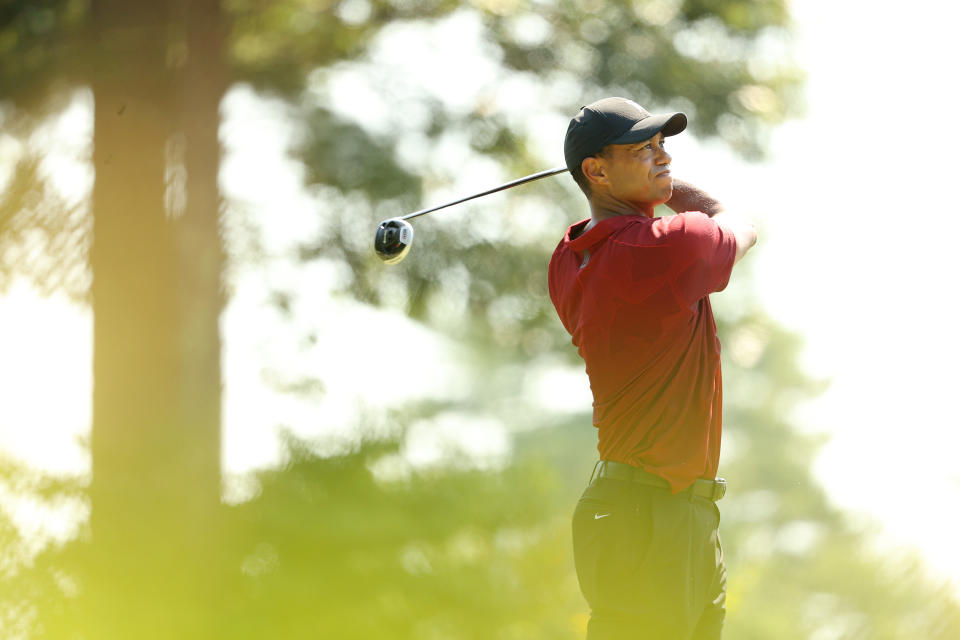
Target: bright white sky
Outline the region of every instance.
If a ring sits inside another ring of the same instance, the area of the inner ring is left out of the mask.
[[[957,332],[956,240],[960,233],[960,205],[952,195],[960,130],[960,104],[951,67],[960,56],[953,27],[960,22],[960,8],[938,0],[915,0],[909,4],[872,0],[801,0],[794,8],[802,33],[798,57],[808,74],[808,115],[777,131],[768,163],[748,166],[723,151],[681,136],[671,141],[675,174],[705,187],[728,205],[754,216],[763,230],[760,247],[751,257],[761,299],[778,321],[805,335],[807,370],[833,380],[829,392],[803,409],[803,426],[832,436],[817,462],[816,474],[835,502],[880,523],[890,544],[917,546],[941,575],[960,577],[960,557],[955,524],[944,517],[944,505],[960,505],[960,421],[956,409],[960,339]],[[279,266],[268,272],[236,273],[237,292],[222,322],[226,342],[225,467],[235,473],[276,461],[276,433],[261,426],[282,423],[301,433],[316,433],[318,414],[326,426],[358,408],[362,389],[402,388],[402,397],[419,394],[457,395],[467,393],[455,363],[457,349],[394,314],[329,300],[322,293],[339,275],[325,264],[299,270]],[[0,302],[0,450],[52,471],[84,471],[89,467],[84,449],[75,442],[89,431],[90,317],[60,298],[42,299],[18,284]],[[314,199],[302,191],[297,166],[283,155],[295,132],[286,124],[282,107],[237,89],[226,102],[224,188],[234,200],[244,201],[263,220],[285,220],[285,225],[265,226],[267,251],[277,255],[320,225]],[[430,68],[438,92],[464,81],[491,81],[466,23],[446,26],[446,61],[476,60],[477,74],[465,74],[459,66],[438,67],[433,47],[413,47],[430,39],[392,33],[406,68]],[[320,338],[310,350],[277,335],[276,318],[264,303],[264,284],[318,292],[298,300],[299,323],[312,322]],[[508,446],[496,421],[487,416],[444,416],[435,432],[456,444],[494,458]],[[77,185],[89,185],[89,174],[76,168],[77,144],[90,129],[88,105],[82,97],[51,138],[56,171],[70,171]],[[394,374],[355,365],[374,360],[372,336],[388,327],[431,369],[404,372],[401,388]],[[291,400],[265,389],[258,369],[262,363],[282,365],[285,374],[310,371],[324,378],[328,393],[321,401]],[[449,191],[434,193],[432,201],[506,180],[494,165],[474,164]],[[560,138],[565,122],[541,121],[544,156],[560,158]],[[331,98],[371,92],[346,73]],[[427,463],[443,446],[425,441],[411,456]],[[439,151],[456,152],[456,140],[435,151],[447,167],[464,165]],[[402,151],[413,161],[426,161],[423,148],[412,142]],[[0,135],[0,168],[17,150]],[[24,526],[39,526],[45,514],[20,513]],[[565,398],[590,405],[583,386]],[[318,361],[331,366],[317,373]]]

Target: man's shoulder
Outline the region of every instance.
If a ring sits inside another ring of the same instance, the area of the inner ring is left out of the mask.
[[[679,248],[688,245],[699,245],[705,242],[712,242],[719,232],[719,227],[715,221],[704,213],[697,211],[689,211],[655,218],[646,230],[637,231],[637,233],[646,234],[658,243]]]
[[[658,217],[653,220],[652,228],[662,233],[684,233],[695,232],[715,225],[709,216],[702,212],[698,211],[687,211],[665,216]]]
[[[705,220],[708,224],[710,220],[705,214],[698,212],[687,212],[682,214],[653,218],[642,215],[619,216],[605,219],[593,225],[590,219],[580,221],[570,226],[555,248],[551,260],[551,266],[563,264],[565,255],[579,264],[579,256],[586,250],[597,250],[603,245],[666,247],[670,245],[670,240],[681,234],[699,230]]]

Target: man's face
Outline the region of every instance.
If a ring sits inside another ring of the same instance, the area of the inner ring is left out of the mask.
[[[641,142],[623,145],[611,145],[606,147],[601,157],[604,164],[610,196],[621,202],[627,203],[641,210],[648,210],[669,200],[672,194],[672,178],[669,170],[671,157],[664,149],[664,136],[658,132],[654,137]]]

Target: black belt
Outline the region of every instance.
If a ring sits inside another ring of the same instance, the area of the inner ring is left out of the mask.
[[[661,488],[670,489],[670,485],[667,480],[655,474],[627,464],[613,461],[600,461],[595,469],[594,476],[598,478],[611,478],[630,481]],[[715,502],[720,500],[726,494],[726,480],[718,477],[714,480],[699,478],[689,487],[678,493],[703,497]]]

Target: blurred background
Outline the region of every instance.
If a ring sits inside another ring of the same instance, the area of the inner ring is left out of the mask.
[[[0,6],[0,638],[253,638],[570,639],[583,637],[588,616],[573,570],[568,518],[597,458],[587,378],[546,294],[546,263],[566,227],[590,213],[569,176],[551,178],[417,220],[417,245],[401,265],[385,267],[371,251],[377,222],[562,163],[562,137],[579,106],[610,94],[631,97],[651,110],[683,110],[692,124],[670,143],[674,172],[757,221],[761,242],[713,301],[724,349],[725,405],[722,471],[730,485],[720,525],[730,577],[726,637],[737,639],[960,639],[960,560],[955,513],[960,497],[955,241],[960,215],[952,188],[958,134],[953,3],[786,0],[343,0],[37,0]]]

